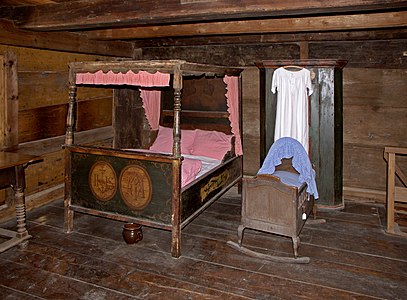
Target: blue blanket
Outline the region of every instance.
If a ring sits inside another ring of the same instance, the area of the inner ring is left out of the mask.
[[[269,151],[264,161],[262,166],[258,172],[258,174],[273,174],[275,171],[275,166],[280,165],[283,158],[292,158],[292,166],[299,174],[299,183],[307,182],[307,192],[312,195],[313,195],[316,200],[319,197],[315,179],[315,172],[313,169],[307,153],[300,142],[290,137],[283,137],[274,142]]]

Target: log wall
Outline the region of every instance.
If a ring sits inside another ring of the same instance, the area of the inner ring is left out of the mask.
[[[402,54],[405,49],[405,40],[397,40],[385,41],[353,41],[319,42],[307,43],[306,54],[298,43],[279,44],[270,43],[243,45],[206,45],[191,47],[143,48],[143,59],[153,59],[164,58],[183,59],[195,62],[232,65],[246,68],[242,74],[243,98],[244,174],[254,175],[259,168],[260,145],[259,72],[253,65],[256,61],[305,58],[326,59],[344,59],[348,61],[343,74],[343,110],[344,114],[343,123],[344,159],[343,174],[344,198],[362,201],[374,201],[385,202],[386,176],[386,164],[383,158],[384,146],[396,146],[407,147],[407,58]],[[407,169],[406,159],[400,159],[402,168]]]
[[[76,54],[64,52],[34,49],[22,47],[0,45],[0,53],[13,53],[17,63],[18,108],[11,117],[18,120],[17,124],[18,128],[14,133],[16,151],[43,156],[43,162],[28,167],[26,171],[27,186],[26,191],[26,200],[28,209],[38,206],[63,196],[64,166],[62,147],[64,140],[66,116],[68,97],[68,63],[74,61],[97,60],[104,59],[103,56]],[[82,88],[78,94],[79,108],[77,131],[95,130],[94,134],[85,133],[89,142],[108,136],[107,126],[111,126],[112,89],[102,89]],[[1,206],[0,213],[0,220],[8,218],[14,214],[14,208],[11,201],[7,201],[8,205]],[[4,203],[11,191],[2,194],[0,203]]]
[[[393,40],[391,41],[319,42],[308,43],[305,48],[296,43],[276,44],[278,43],[213,45],[168,47],[144,47],[139,53],[139,59],[183,59],[193,62],[218,64],[243,67],[242,79],[243,89],[243,119],[244,173],[248,175],[255,174],[260,166],[260,123],[260,99],[259,72],[254,63],[261,60],[311,58],[323,58],[346,59],[348,63],[344,70],[344,194],[347,199],[385,201],[386,173],[386,165],[383,159],[383,150],[385,146],[398,146],[407,147],[407,100],[407,59],[402,54],[405,49],[405,40]],[[18,65],[18,130],[16,134],[19,145],[18,151],[40,155],[44,158],[44,162],[27,168],[27,198],[28,208],[36,207],[61,196],[63,191],[63,161],[61,149],[65,127],[66,106],[68,99],[68,62],[101,59],[106,57],[48,50],[41,50],[24,47],[2,45],[0,40],[0,53],[9,52],[16,56]],[[111,137],[111,90],[83,88],[78,91],[79,111],[77,129],[84,132],[80,138],[82,142],[102,141]],[[14,210],[6,205],[0,211],[0,219],[9,217],[14,214]],[[401,163],[407,167],[405,160]]]
[[[386,179],[387,165],[383,157],[384,146],[398,146],[407,147],[407,69],[349,68],[344,68],[344,171],[343,178],[345,195],[350,198],[385,201]],[[403,170],[407,170],[406,160],[401,157],[399,160]]]

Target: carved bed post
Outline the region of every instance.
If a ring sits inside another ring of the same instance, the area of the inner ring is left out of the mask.
[[[72,145],[74,141],[74,134],[73,136],[74,129],[75,115],[74,111],[76,102],[76,93],[77,87],[76,89],[76,84],[71,82],[69,86],[69,97],[68,110],[66,124],[66,129],[65,144],[68,145]]]
[[[77,88],[74,80],[75,76],[70,69],[69,101],[66,124],[66,128],[65,145],[72,145],[74,142],[74,133],[75,117],[76,95]],[[65,150],[65,184],[64,211],[64,226],[67,233],[71,232],[73,229],[73,225],[74,211],[70,209],[71,200],[70,193],[70,175],[69,177],[70,169],[70,152],[67,150]]]
[[[174,71],[174,78],[173,87],[175,92],[174,93],[174,109],[173,107],[174,115],[174,123],[173,127],[174,131],[173,148],[173,153],[176,157],[180,157],[181,155],[181,146],[180,148],[181,138],[180,120],[181,110],[181,100],[182,78],[182,74],[179,68],[179,66],[177,66]]]
[[[181,131],[180,127],[181,105],[182,74],[178,65],[174,70],[174,80],[173,84],[174,90],[174,111],[173,138],[173,154],[179,159],[173,163],[173,173],[177,176],[173,176],[172,206],[172,239],[171,250],[172,256],[178,258],[181,254],[180,246],[181,244],[181,217],[180,196],[181,178],[180,180],[181,159],[180,161],[181,153]]]

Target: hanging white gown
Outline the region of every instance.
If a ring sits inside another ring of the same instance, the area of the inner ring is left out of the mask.
[[[291,137],[301,142],[308,154],[309,144],[309,132],[308,109],[308,98],[313,92],[310,75],[310,71],[304,68],[298,71],[289,71],[282,66],[274,71],[272,82],[271,91],[275,94],[277,90],[277,100],[276,119],[274,139],[275,141],[282,137]]]

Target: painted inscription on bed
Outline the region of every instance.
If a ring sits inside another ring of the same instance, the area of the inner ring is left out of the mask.
[[[201,198],[201,203],[204,203],[206,199],[211,193],[212,192],[225,185],[229,177],[229,172],[230,171],[226,170],[219,175],[210,179],[210,180],[205,186],[201,188],[200,194]]]
[[[171,220],[172,186],[172,166],[171,162],[162,162],[132,159],[111,156],[72,152],[71,163],[71,186],[72,204],[99,211],[109,212],[152,220],[170,224]]]
[[[91,169],[89,175],[89,185],[93,194],[98,200],[103,201],[108,201],[113,197],[116,192],[117,188],[117,183],[116,174],[112,166],[108,163],[103,161],[99,161],[94,164]]]
[[[131,165],[124,168],[121,172],[119,182],[119,187],[122,198],[128,207],[138,210],[146,207],[151,200],[152,190],[151,181],[149,176],[145,169],[136,165]],[[115,195],[117,188],[117,176],[112,166],[108,163],[104,161],[98,161],[93,165],[89,174],[89,185],[94,196],[101,201],[109,201]]]
[[[152,190],[151,180],[148,174],[145,169],[139,166],[135,165],[131,165],[123,169],[121,173],[119,182],[120,192],[122,197],[124,201],[131,209],[135,209],[137,210],[145,208],[151,200]]]

